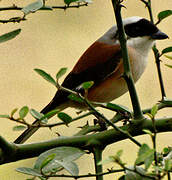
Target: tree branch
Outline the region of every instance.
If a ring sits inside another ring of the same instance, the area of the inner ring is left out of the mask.
[[[40,10],[47,10],[56,9],[60,9],[64,10],[72,8],[78,8],[86,6],[88,6],[88,3],[82,3],[84,4],[71,5],[67,6],[69,5],[59,6],[50,6],[52,7],[45,6],[39,9]],[[24,7],[19,7],[15,5],[7,7],[2,7],[1,6],[0,11],[8,11],[12,10],[16,11],[24,9],[22,8]]]
[[[123,135],[124,134],[114,129],[110,129],[110,130],[105,131],[94,134],[81,136],[66,137],[61,138],[59,137],[53,140],[35,143],[29,144],[10,144],[12,151],[9,158],[9,156],[4,156],[5,150],[4,152],[2,148],[3,153],[1,153],[0,162],[0,164],[3,164],[20,160],[35,157],[42,153],[43,152],[52,148],[63,146],[69,146],[78,147],[86,150],[90,150],[90,148],[96,147],[100,145],[105,147],[106,146],[119,141],[126,139],[128,139],[128,137]],[[145,119],[143,123],[138,126],[131,122],[131,124],[120,127],[122,130],[126,131],[132,135],[133,137],[136,136],[140,135],[145,134],[142,130],[144,129],[148,129],[153,132],[153,128],[152,121],[153,120]],[[157,131],[158,132],[165,132],[172,131],[172,117],[167,118],[155,119],[155,123]],[[4,142],[3,139],[0,139],[0,144]]]
[[[126,41],[127,41],[125,35],[123,24],[122,25],[121,8],[122,8],[121,1],[112,0],[112,4],[114,9],[117,25],[119,35],[119,39],[121,47],[122,55],[123,59],[124,71],[124,78],[126,81],[129,91],[132,103],[134,115],[134,119],[143,119],[143,115],[141,109],[137,94],[131,72],[129,60],[127,48]]]
[[[102,155],[103,149],[100,148],[102,147],[96,147],[94,148],[93,149],[94,158],[95,170],[96,174],[99,174],[104,171],[103,170],[102,164],[97,164],[102,161]],[[103,180],[103,176],[101,175],[97,176],[96,175],[96,180]]]
[[[73,8],[78,8],[86,6],[88,6],[88,5],[87,1],[86,3],[79,3],[76,5],[70,5],[58,6],[54,6],[48,7],[50,6],[44,6],[36,11],[49,10],[58,9],[65,10]],[[11,23],[9,22],[17,23],[15,22],[20,23],[21,21],[25,21],[26,20],[25,16],[21,17],[13,17],[9,19],[4,20],[0,20],[0,23]],[[11,6],[5,7],[0,7],[0,11],[20,11],[24,8],[23,7],[19,7],[15,5]]]

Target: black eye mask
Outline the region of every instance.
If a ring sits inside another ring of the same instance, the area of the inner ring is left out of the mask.
[[[124,26],[125,32],[129,37],[135,37],[150,36],[155,33],[158,32],[158,28],[152,23],[149,21],[145,19],[141,19],[141,20],[135,23],[129,24],[128,24]]]

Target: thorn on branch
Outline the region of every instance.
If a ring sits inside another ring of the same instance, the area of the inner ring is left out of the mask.
[[[12,22],[13,23],[21,23],[19,22],[24,21],[27,19],[24,17],[20,18],[22,17],[14,17],[12,18],[11,18],[7,20],[0,20],[0,23],[4,23],[3,24]]]
[[[76,5],[72,5],[56,6],[52,6],[51,9],[59,9],[65,10],[69,8],[77,8],[81,7],[88,6],[88,2],[84,3],[79,3]],[[26,20],[25,16],[21,17],[13,17],[7,20],[0,20],[0,23],[8,23],[12,22],[17,23],[15,22],[20,23],[22,21]],[[18,7],[17,5],[13,4],[12,6],[6,7],[0,7],[0,11],[20,11],[24,8],[22,7]],[[51,8],[47,8],[46,6],[43,6],[43,7],[38,10],[38,11],[43,10],[48,10]]]

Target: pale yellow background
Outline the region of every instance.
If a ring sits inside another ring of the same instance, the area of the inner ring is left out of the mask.
[[[36,74],[33,70],[35,68],[40,68],[45,70],[53,75],[62,67],[68,67],[69,71],[86,48],[115,23],[114,16],[110,0],[94,0],[94,4],[78,9],[70,9],[64,12],[63,10],[55,10],[52,12],[38,12],[27,17],[27,21],[16,24],[8,24],[0,25],[1,29],[0,34],[19,28],[23,28],[21,34],[16,38],[0,45],[0,52],[1,56],[0,63],[0,80],[1,84],[0,91],[0,114],[9,113],[13,108],[27,105],[31,108],[39,110],[50,101],[56,90],[56,89]],[[151,52],[149,58],[149,64],[143,76],[136,85],[142,108],[153,106],[160,98],[160,92],[154,60]],[[27,166],[32,167],[34,159],[3,165],[0,168],[0,180],[22,180],[29,177],[15,172],[15,167]],[[104,157],[112,155],[119,149],[124,149],[124,154],[123,158],[129,165],[136,154],[135,147],[131,142],[123,141],[116,144],[109,146],[104,153]],[[148,14],[143,4],[138,0],[128,0],[125,4],[128,9],[123,9],[123,17],[136,16],[142,16],[148,18]],[[13,132],[12,128],[15,124],[7,120],[1,119],[1,135],[12,142],[21,132]],[[172,70],[164,66],[168,61],[163,57],[162,69],[167,95],[172,98],[172,92],[171,88],[172,82]],[[91,159],[88,155],[77,161],[80,165],[80,170],[81,174],[93,172],[94,166]],[[153,0],[153,10],[156,18],[157,12],[168,9],[172,9],[172,0]],[[62,135],[69,136],[78,130],[74,127],[85,125],[87,118],[70,126],[70,128],[62,127],[52,130],[57,131]],[[44,129],[35,134],[30,141],[46,140],[56,136],[54,133]],[[159,143],[157,148],[161,150],[163,146],[172,145],[172,133],[165,133],[158,136]],[[168,18],[159,25],[160,29],[172,37],[172,18]],[[118,103],[131,107],[128,94],[127,94],[113,102]],[[157,43],[160,50],[168,46],[172,45],[171,39]],[[12,15],[17,16],[22,14],[20,13],[11,12],[7,15],[1,11],[0,18],[10,18]],[[12,5],[13,0],[2,0],[0,3],[1,6],[7,6]],[[25,5],[33,1],[21,1],[17,0],[13,1],[18,5]],[[159,116],[166,116],[172,114],[170,109],[165,111],[161,111]],[[144,142],[148,142],[151,146],[150,137],[142,137],[136,138]],[[62,1],[53,0],[49,3],[56,6],[58,2],[63,5]],[[75,110],[67,110],[74,118],[76,115]],[[113,115],[108,111],[103,111],[108,118]],[[107,180],[114,179],[114,175],[104,177]],[[104,169],[112,167],[112,164],[107,164]],[[57,178],[64,180],[66,178]]]

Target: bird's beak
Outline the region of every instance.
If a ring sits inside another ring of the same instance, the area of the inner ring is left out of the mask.
[[[151,35],[151,38],[156,40],[157,39],[158,40],[165,39],[169,38],[167,35],[159,30],[157,32]]]

